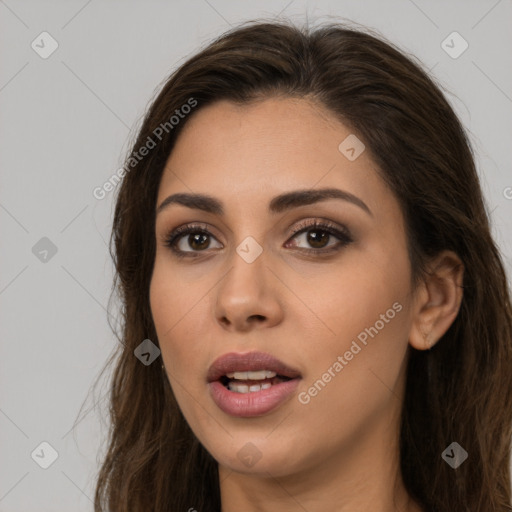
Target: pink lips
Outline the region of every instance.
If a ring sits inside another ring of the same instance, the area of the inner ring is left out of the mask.
[[[300,372],[288,366],[270,354],[259,352],[250,352],[246,353],[228,353],[216,359],[209,369],[207,376],[208,386],[213,400],[220,409],[227,414],[239,417],[249,417],[260,416],[273,410],[282,404],[296,389],[301,378]],[[276,374],[290,379],[271,386],[270,388],[248,393],[240,393],[231,391],[219,380],[228,373],[246,371],[258,371],[260,370],[268,370],[276,372]]]

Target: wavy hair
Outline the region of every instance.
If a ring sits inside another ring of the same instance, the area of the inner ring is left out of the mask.
[[[482,193],[468,136],[442,92],[417,61],[371,31],[331,22],[313,29],[296,27],[289,21],[250,21],[230,30],[200,50],[171,74],[147,110],[125,167],[126,172],[116,198],[110,249],[115,268],[114,290],[119,298],[121,332],[115,334],[121,342],[105,368],[115,363],[109,385],[110,421],[107,449],[101,463],[95,493],[95,512],[168,512],[195,508],[202,512],[220,512],[220,495],[217,463],[196,438],[182,415],[160,362],[145,367],[134,355],[134,349],[147,337],[158,344],[149,303],[149,290],[155,256],[155,207],[162,171],[181,130],[199,109],[223,98],[242,105],[276,96],[312,99],[327,109],[362,139],[379,169],[379,173],[397,199],[404,216],[414,284],[426,275],[429,259],[446,249],[454,251],[464,263],[463,297],[459,314],[443,337],[427,352],[410,347],[400,429],[400,465],[406,490],[426,511],[511,512],[510,454],[512,430],[512,308],[502,257],[491,234],[489,215]],[[468,460],[454,470],[441,458],[441,452],[454,440],[468,452]],[[167,122],[156,145],[142,158],[133,161],[133,154],[155,136],[155,129]],[[192,98],[198,104],[172,128],[167,121]]]

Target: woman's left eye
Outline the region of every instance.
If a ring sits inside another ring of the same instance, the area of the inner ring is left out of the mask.
[[[338,227],[329,223],[315,221],[301,224],[295,229],[291,240],[301,240],[310,245],[311,249],[298,246],[297,243],[292,244],[292,247],[297,247],[303,251],[311,253],[328,253],[339,250],[354,241],[353,240],[347,228],[343,226]],[[333,238],[338,239],[338,243],[330,244],[326,243]]]
[[[302,252],[317,254],[324,254],[339,250],[353,241],[349,231],[344,227],[338,227],[329,223],[314,221],[315,222],[303,223],[295,228],[290,239],[296,241],[291,244],[288,241],[284,246],[291,247],[296,247]],[[215,240],[219,245],[215,249],[222,248],[222,246],[208,230],[206,226],[192,225],[178,228],[170,233],[165,239],[164,243],[179,257],[196,257],[207,249],[211,248],[211,240]],[[308,244],[312,248],[302,247],[296,242],[301,241]],[[338,239],[338,243],[329,244],[332,238]],[[192,248],[192,250],[187,250],[187,246]]]

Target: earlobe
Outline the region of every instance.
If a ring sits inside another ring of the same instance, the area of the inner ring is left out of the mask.
[[[428,350],[437,343],[453,323],[459,311],[463,296],[463,281],[464,265],[458,256],[452,251],[444,251],[434,259],[429,266],[429,270],[416,291],[411,329],[409,336],[409,343],[418,350]]]

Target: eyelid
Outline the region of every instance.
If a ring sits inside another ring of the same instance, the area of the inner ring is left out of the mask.
[[[332,221],[318,217],[318,218],[309,219],[299,222],[293,229],[290,236],[294,236],[309,229],[313,229],[313,228],[329,230],[336,232],[347,237],[351,237],[350,232],[344,225],[340,224],[333,223]]]
[[[354,239],[350,231],[345,225],[335,223],[327,219],[317,218],[312,219],[308,219],[299,223],[299,225],[295,226],[286,244],[300,235],[309,231],[313,231],[317,230],[326,232],[331,237],[337,238],[339,242],[327,246],[323,248],[307,248],[295,247],[298,251],[309,255],[326,256],[333,253],[338,252],[344,247],[354,242]]]
[[[163,245],[167,247],[173,251],[175,255],[180,256],[195,254],[199,256],[202,251],[183,251],[174,248],[180,239],[191,233],[202,233],[214,238],[218,241],[216,236],[212,233],[212,227],[206,223],[202,222],[192,222],[179,226],[164,233],[162,240]]]

